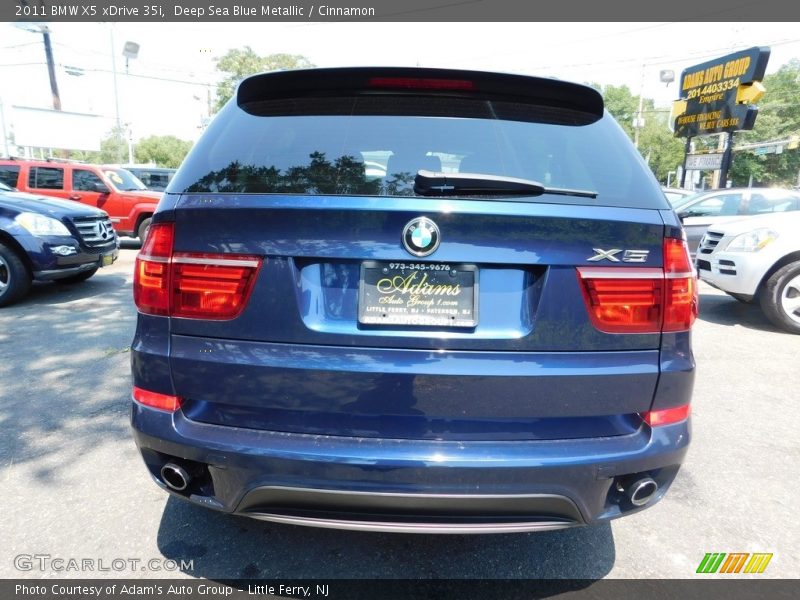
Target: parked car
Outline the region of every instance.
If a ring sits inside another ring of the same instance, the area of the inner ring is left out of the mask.
[[[166,192],[135,265],[134,297],[139,313],[132,351],[134,437],[149,472],[162,489],[201,506],[278,522],[367,530],[462,533],[544,530],[605,521],[649,507],[662,497],[677,474],[690,440],[689,409],[694,373],[690,330],[697,314],[696,283],[679,220],[629,140],[605,110],[600,93],[589,87],[557,80],[496,73],[415,68],[356,68],[282,71],[246,78],[188,155]],[[363,164],[378,151],[389,153],[383,174]]]
[[[792,333],[800,334],[800,212],[764,215],[723,225],[716,225],[710,228],[702,239],[697,257],[697,267],[700,278],[742,302],[751,303],[758,302],[768,319],[778,327]]]
[[[148,190],[163,192],[173,177],[177,169],[171,168],[166,168],[144,165],[121,165],[121,167],[130,172],[142,182]]]
[[[710,225],[718,225],[748,217],[767,213],[793,211],[800,209],[800,193],[789,190],[768,188],[730,188],[700,192],[685,199],[674,207],[682,222],[687,235],[688,245],[694,259],[700,240]]]
[[[678,188],[672,188],[662,187],[662,191],[671,205],[674,207],[682,203],[683,200],[690,196],[694,194],[694,192],[689,190]]]
[[[112,264],[118,257],[118,240],[107,214],[103,211],[72,202],[17,192],[0,182],[0,308],[18,301],[26,295],[33,281],[58,281],[64,283],[75,283],[87,280],[100,268]]]
[[[120,235],[144,238],[152,215],[162,194],[147,190],[142,182],[125,169],[111,166],[102,166],[76,162],[0,159],[0,181],[21,191],[75,201],[104,210],[108,213],[116,231]]]

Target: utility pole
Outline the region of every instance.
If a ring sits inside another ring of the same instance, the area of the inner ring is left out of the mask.
[[[645,77],[645,66],[643,63],[642,68],[642,72],[640,88],[638,110],[637,115],[634,121],[634,145],[638,150],[639,144],[639,139],[640,131],[644,124],[643,115],[643,93]]]
[[[727,185],[727,180],[728,172],[732,162],[733,138],[733,132],[727,132],[727,134],[720,136],[720,146],[723,139],[727,141],[727,144],[724,150],[719,173],[719,180],[716,186],[718,188],[725,188]]]
[[[125,139],[120,118],[118,86],[116,62],[114,34],[114,26],[112,22],[110,25],[110,38],[112,63],[113,85],[115,108],[115,114],[116,132],[119,137],[119,141],[124,143]],[[118,151],[116,156],[117,162],[123,162],[122,154]]]
[[[10,157],[10,151],[8,141],[8,137],[7,133],[2,100],[0,100],[0,133],[2,136],[4,151],[4,156]]]
[[[691,137],[687,137],[685,143],[684,158],[683,167],[681,172],[680,181],[680,188],[685,188],[686,171],[686,167],[689,155],[691,151]]]
[[[56,77],[54,62],[49,30],[46,26],[41,26],[41,31],[43,35],[43,39],[49,76],[50,85],[51,89],[53,106],[55,110],[62,110],[61,103]]]

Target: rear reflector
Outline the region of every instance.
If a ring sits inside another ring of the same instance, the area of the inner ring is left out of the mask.
[[[261,264],[260,257],[229,254],[173,253],[174,233],[174,223],[159,223],[152,225],[142,249],[136,260],[134,275],[134,300],[140,312],[155,315],[212,320],[226,320],[236,318],[246,306]]]
[[[133,389],[133,396],[134,400],[141,404],[149,407],[172,412],[176,411],[181,405],[181,398],[171,395],[163,394],[142,389],[134,386]]]
[[[680,406],[661,410],[642,413],[642,418],[646,423],[652,427],[662,426],[677,423],[685,420],[689,417],[690,411],[690,404]]]
[[[655,333],[670,331],[682,331],[690,329],[697,315],[697,286],[685,241],[667,238],[664,242],[664,268],[614,267],[578,267],[578,275],[591,322],[599,330],[608,333]]]

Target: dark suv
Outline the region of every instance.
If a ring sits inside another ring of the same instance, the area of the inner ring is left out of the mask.
[[[695,368],[689,335],[697,310],[696,283],[679,222],[651,174],[594,89],[561,81],[483,72],[397,68],[359,68],[278,72],[246,78],[188,156],[165,193],[135,267],[134,294],[140,315],[132,350],[134,435],[149,472],[162,488],[202,506],[279,522],[354,529],[423,532],[502,532],[551,529],[608,520],[654,504],[673,482],[690,441],[689,406]]]
[[[75,283],[87,280],[100,268],[111,264],[118,258],[119,242],[107,214],[103,211],[72,202],[22,193],[0,182],[0,307],[10,305],[25,296],[33,281],[58,281],[64,283]]]

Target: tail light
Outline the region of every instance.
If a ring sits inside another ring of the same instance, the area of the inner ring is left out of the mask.
[[[685,420],[689,417],[690,411],[690,404],[681,405],[681,406],[665,409],[645,412],[641,414],[643,420],[652,427],[662,426],[677,423]]]
[[[180,397],[171,395],[164,394],[147,390],[134,386],[132,395],[135,401],[143,405],[165,411],[174,412],[180,408],[182,401]]]
[[[697,286],[686,243],[678,239],[666,239],[663,246],[664,268],[610,267],[587,267],[578,269],[578,274],[591,321],[596,328],[607,333],[653,333],[673,331],[682,331],[690,329],[697,315]]]
[[[260,257],[229,254],[185,253],[173,253],[174,223],[159,223],[151,226],[144,244],[136,260],[134,276],[134,300],[140,312],[148,314],[211,320],[224,320],[236,318],[246,306],[261,264]]]

